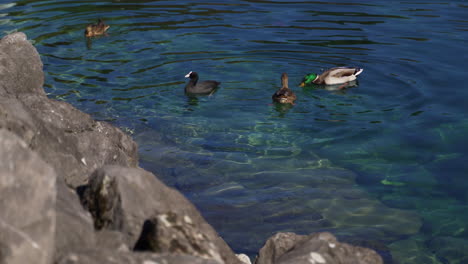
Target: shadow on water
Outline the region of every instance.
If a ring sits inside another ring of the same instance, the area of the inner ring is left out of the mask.
[[[187,101],[188,105],[193,106],[198,106],[199,101],[197,96],[189,96],[191,95],[187,96]]]
[[[86,46],[88,50],[91,50],[92,48],[92,42],[91,38],[87,38],[85,37]]]
[[[331,85],[324,85],[310,84],[302,88],[305,94],[313,94],[313,90],[317,90],[319,89],[329,91],[333,93],[333,94],[344,95],[348,92],[348,89],[355,88],[359,87],[359,83],[357,79],[353,81],[341,84]]]
[[[109,34],[107,34],[102,36],[87,37],[83,37],[86,45],[86,47],[89,51],[90,50],[92,49],[93,41],[106,41],[104,40],[99,40],[103,38],[109,37]],[[58,44],[60,44],[59,42]]]
[[[295,106],[292,104],[287,104],[275,103],[274,101],[273,106],[273,107],[278,114],[278,117],[283,118],[287,115],[286,114]]]
[[[203,101],[210,100],[215,100],[214,98],[216,93],[220,88],[221,87],[217,87],[217,88],[210,92],[211,93],[201,94],[197,94],[186,92],[184,93],[187,99],[187,105],[190,106],[191,106],[191,108],[187,108],[187,110],[191,111],[195,110],[192,108],[195,107],[199,106],[200,102],[199,98],[200,99],[201,98],[206,99]]]

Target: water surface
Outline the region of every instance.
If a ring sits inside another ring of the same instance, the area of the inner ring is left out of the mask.
[[[331,231],[344,241],[373,248],[379,251],[388,263],[464,263],[468,262],[467,223],[468,152],[466,132],[468,134],[466,74],[468,27],[468,4],[464,1],[363,1],[201,1],[47,1],[43,0],[3,1],[0,5],[0,28],[3,34],[15,31],[24,31],[40,52],[46,74],[45,88],[50,97],[69,102],[97,119],[109,121],[131,134],[140,146],[141,166],[157,174],[166,183],[180,190],[194,202],[206,218],[235,251],[254,255],[270,235],[280,231],[289,231],[305,234],[321,231]],[[297,86],[305,74],[343,65],[359,66],[365,69],[355,85],[342,91],[315,86],[301,88]],[[202,79],[214,79],[222,82],[221,88],[212,96],[189,98],[184,95],[185,73],[196,70]],[[271,104],[271,95],[280,85],[281,72],[288,72],[290,85],[299,98],[293,107],[283,107]],[[111,26],[107,36],[86,40],[83,35],[85,25],[94,22],[100,17]]]

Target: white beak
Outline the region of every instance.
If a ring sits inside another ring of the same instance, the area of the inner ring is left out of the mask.
[[[191,70],[189,73],[185,75],[185,78],[189,78],[192,72]]]

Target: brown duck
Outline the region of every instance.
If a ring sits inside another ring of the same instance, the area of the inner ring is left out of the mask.
[[[273,102],[275,102],[285,104],[294,104],[295,99],[296,101],[296,96],[292,90],[288,88],[288,76],[285,72],[281,75],[281,79],[282,87],[273,94],[272,97]]]
[[[98,23],[96,24],[90,24],[86,26],[85,32],[85,36],[88,37],[92,37],[101,35],[105,34],[106,30],[110,28],[110,26],[105,24],[101,19],[98,19]]]

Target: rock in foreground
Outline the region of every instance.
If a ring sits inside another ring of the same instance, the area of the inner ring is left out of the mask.
[[[27,144],[17,136],[0,127],[0,206],[1,210],[0,217],[0,263],[9,263],[13,264],[30,263],[47,264],[52,260],[54,249],[54,235],[56,220],[55,204],[56,198],[55,171],[35,153],[29,150]]]
[[[177,191],[164,185],[153,174],[141,169],[128,168],[117,166],[106,166],[94,172],[83,194],[83,203],[93,215],[95,226],[98,230],[104,229],[120,231],[124,236],[124,243],[130,248],[162,253],[186,254],[228,263],[233,259],[238,260],[223,240],[221,240],[215,231],[203,218],[193,205],[182,195]]]
[[[335,264],[383,264],[383,260],[375,251],[365,248],[353,246],[345,243],[341,243],[331,234],[327,232],[317,233],[306,236],[297,235],[293,233],[279,233],[268,239],[264,247],[260,250],[259,255],[254,264],[318,264],[322,263]]]
[[[99,122],[67,103],[48,99],[43,89],[44,76],[40,56],[23,33],[18,32],[0,39],[0,137],[1,141],[0,178],[0,232],[0,263],[66,263],[77,258],[87,264],[93,259],[97,262],[115,254],[116,263],[138,263],[143,254],[132,251],[141,235],[145,221],[173,213],[185,221],[192,221],[191,225],[177,227],[193,237],[180,236],[176,242],[188,246],[196,236],[201,234],[203,238],[202,251],[198,252],[198,245],[193,244],[194,250],[173,250],[170,246],[164,250],[150,249],[153,259],[169,261],[175,255],[184,255],[180,259],[190,259],[193,252],[194,263],[240,263],[234,253],[197,211],[194,206],[179,193],[158,181],[155,175],[138,168],[137,146],[133,140],[119,129],[105,122]],[[100,176],[105,175],[104,180],[112,179],[116,185],[107,186],[105,181],[101,190],[112,192],[107,197],[87,191],[90,212],[84,209],[77,194],[77,188],[84,185],[96,188]],[[159,242],[170,241],[170,237],[157,237]],[[114,203],[102,205],[101,201]]]

